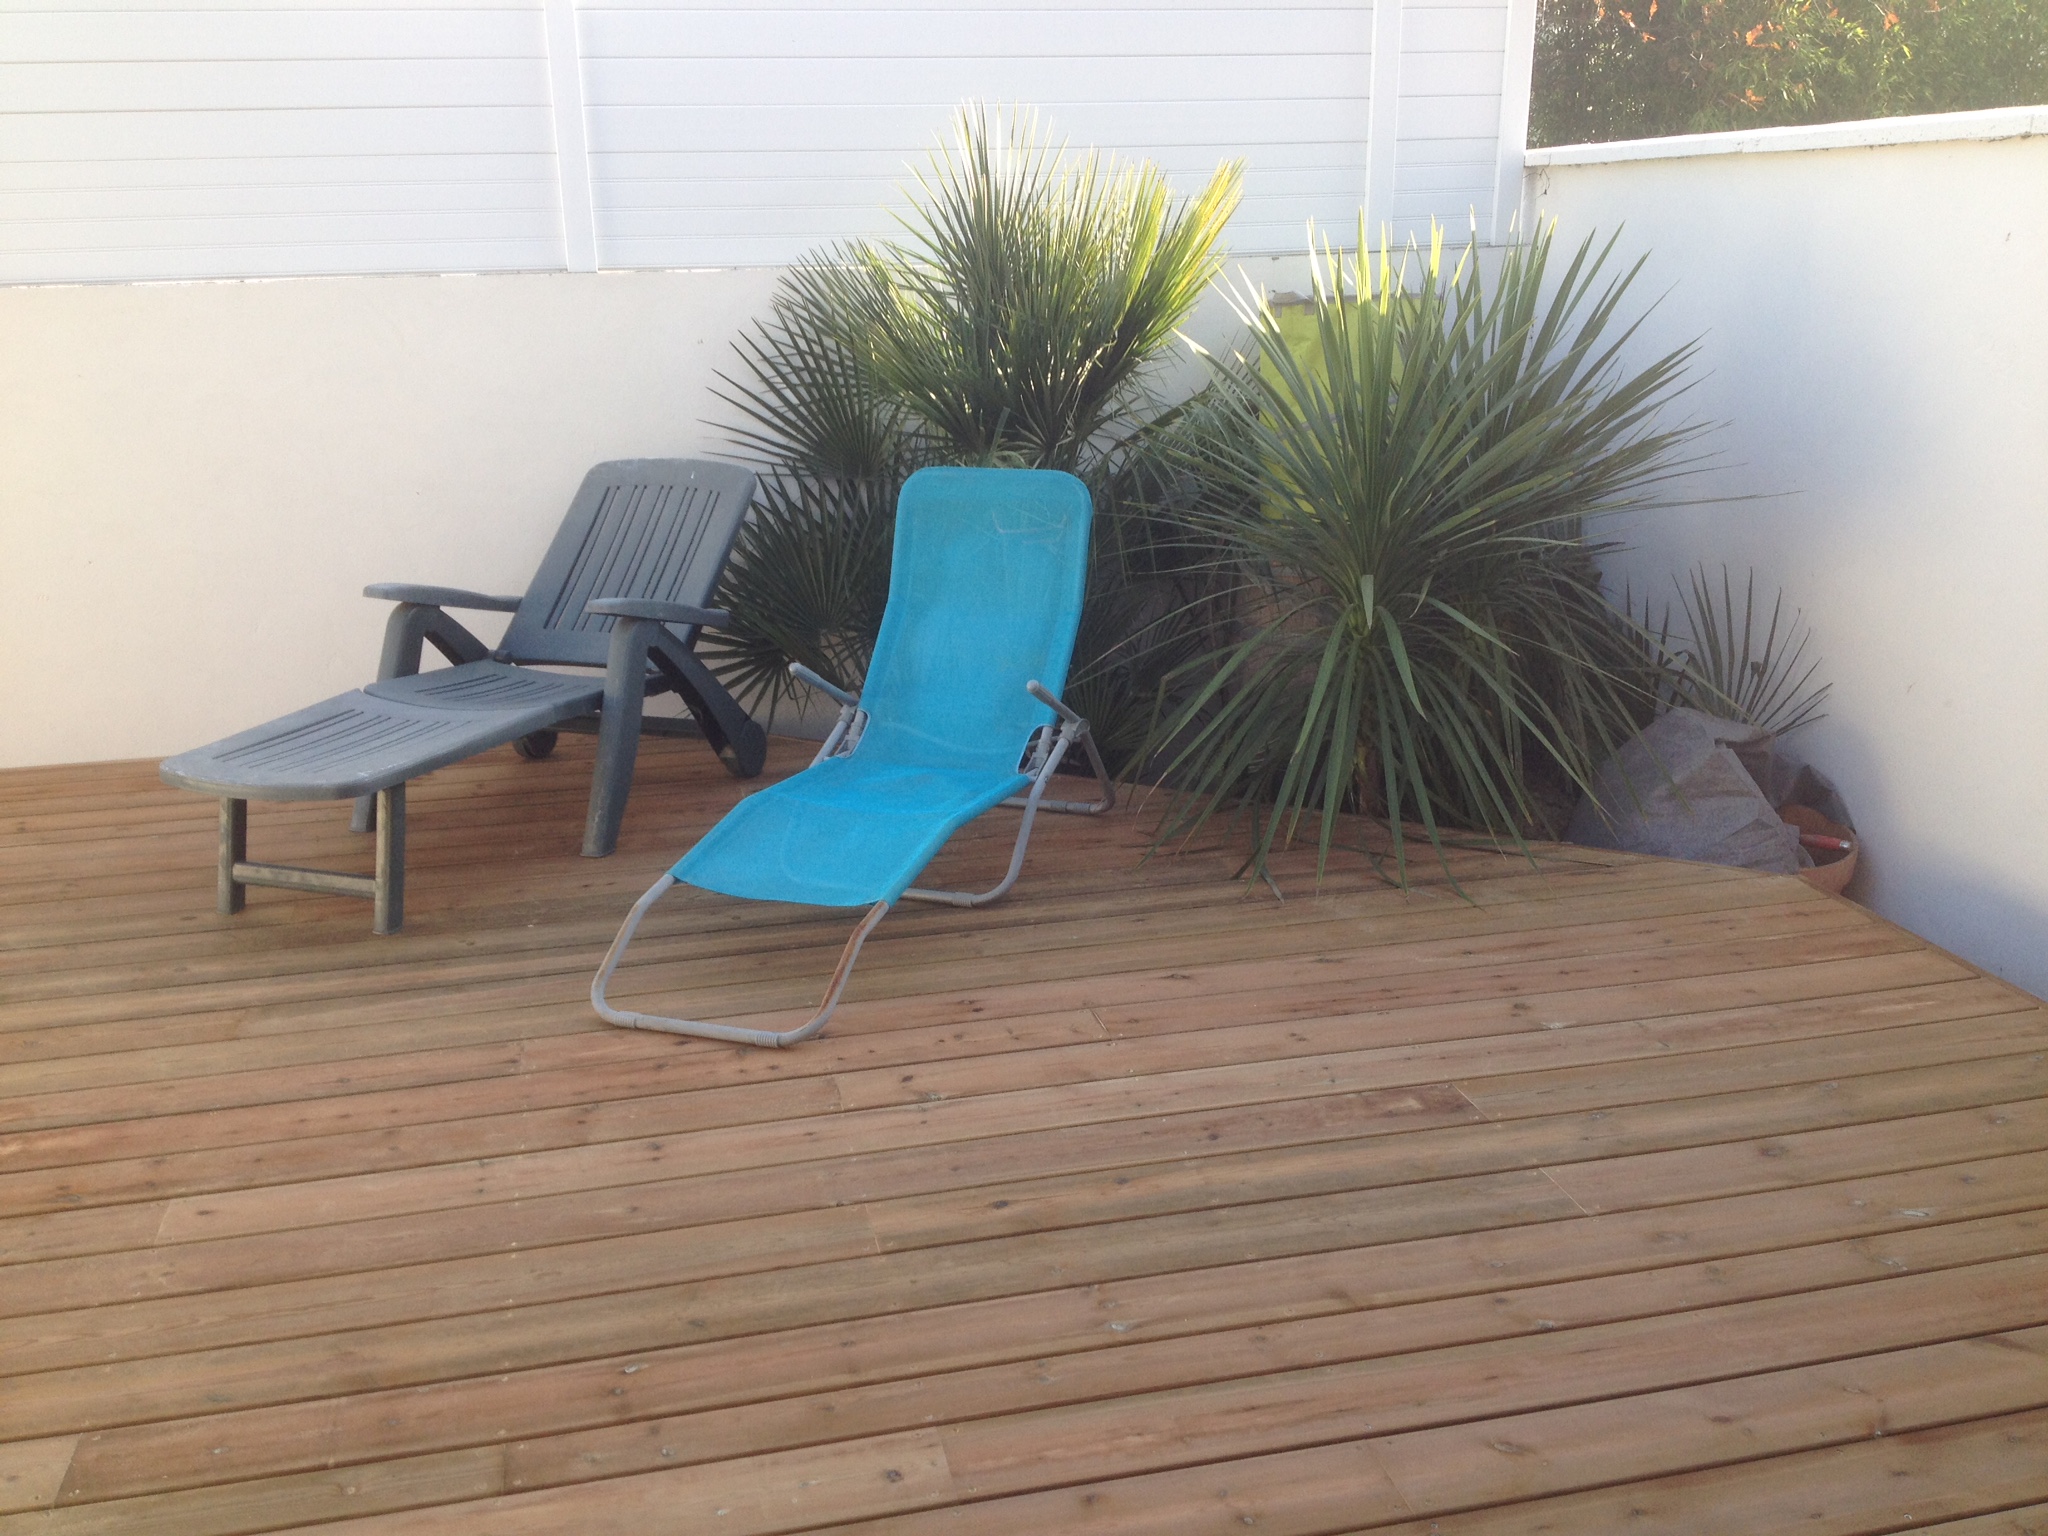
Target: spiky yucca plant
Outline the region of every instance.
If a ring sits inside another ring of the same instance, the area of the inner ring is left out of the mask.
[[[1220,234],[1238,199],[1238,169],[1225,165],[1194,198],[1177,199],[1157,168],[1073,155],[1039,134],[1033,119],[970,108],[958,118],[955,146],[917,178],[899,238],[826,250],[797,263],[778,288],[771,315],[743,340],[723,397],[738,411],[734,440],[765,471],[762,493],[721,594],[740,630],[703,639],[708,660],[744,698],[777,697],[786,686],[785,661],[800,660],[844,685],[860,682],[885,593],[894,496],[908,473],[926,464],[994,464],[1071,470],[1090,482],[1099,510],[1087,610],[1070,688],[1109,746],[1138,744],[1160,667],[1187,650],[1181,535],[1154,491],[1170,477],[1152,472],[1154,426],[1162,413],[1145,386],[1179,325],[1221,268]]]
[[[1312,344],[1289,348],[1275,312],[1253,291],[1234,295],[1260,350],[1216,360],[1216,389],[1234,426],[1195,446],[1207,474],[1235,478],[1240,494],[1206,518],[1206,531],[1227,547],[1247,593],[1250,623],[1179,674],[1186,691],[1153,733],[1173,789],[1160,838],[1191,832],[1221,812],[1249,819],[1254,870],[1314,821],[1319,870],[1338,841],[1341,812],[1366,811],[1391,829],[1394,878],[1406,879],[1404,821],[1417,820],[1440,855],[1446,829],[1473,829],[1519,845],[1539,815],[1531,780],[1545,768],[1583,789],[1600,759],[1633,729],[1648,707],[1619,617],[1602,597],[1585,518],[1659,504],[1698,427],[1661,427],[1658,415],[1681,390],[1690,346],[1631,370],[1621,357],[1638,324],[1617,321],[1637,266],[1609,275],[1613,243],[1584,245],[1553,275],[1549,232],[1504,251],[1496,276],[1483,276],[1475,241],[1447,271],[1440,233],[1426,253],[1369,252],[1362,225],[1356,254],[1326,250],[1318,261]]]

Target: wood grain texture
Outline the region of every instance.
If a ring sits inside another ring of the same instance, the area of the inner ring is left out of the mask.
[[[260,890],[237,919],[211,912],[212,803],[159,788],[148,763],[0,774],[0,1533],[457,1532],[1294,1532],[2038,1532],[2048,1484],[2048,1008],[1855,908],[1785,880],[1561,847],[1524,859],[1462,849],[1404,893],[1346,867],[1317,887],[1303,858],[1281,860],[1282,900],[1242,885],[1221,845],[1145,860],[1145,816],[1046,822],[1014,896],[984,911],[903,910],[880,929],[830,1032],[786,1054],[607,1030],[587,1012],[587,977],[627,904],[739,791],[703,753],[649,752],[617,856],[577,857],[590,743],[575,737],[539,765],[494,753],[415,787],[408,931],[377,940],[357,902]],[[843,937],[837,915],[685,897],[658,908],[618,992],[775,1027],[801,1014]],[[268,856],[330,864],[360,853],[341,806],[264,807]],[[969,883],[1006,853],[1002,812],[957,838],[934,875]],[[770,772],[798,767],[805,749],[778,742]]]

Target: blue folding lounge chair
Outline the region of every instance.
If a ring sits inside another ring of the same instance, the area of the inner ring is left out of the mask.
[[[832,1015],[865,938],[901,897],[971,907],[1001,898],[1018,879],[1035,813],[1042,809],[1098,814],[1114,807],[1114,789],[1084,720],[1060,700],[1080,617],[1089,539],[1091,500],[1080,480],[1059,472],[947,468],[921,470],[904,485],[899,503],[888,601],[862,694],[850,696],[799,666],[791,671],[841,702],[839,719],[807,770],[743,799],[634,905],[592,984],[594,1008],[614,1024],[766,1046],[787,1046],[815,1035]],[[677,882],[741,898],[867,910],[847,943],[818,1012],[800,1028],[779,1032],[638,1013],[610,1006],[604,991],[648,908]],[[988,891],[970,894],[919,889],[911,884],[958,828],[1000,803],[1023,808],[1022,822],[1006,876]],[[1077,743],[1085,749],[1101,785],[1100,800],[1073,802],[1044,799],[1053,775]]]

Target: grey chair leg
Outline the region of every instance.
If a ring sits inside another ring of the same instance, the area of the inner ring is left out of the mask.
[[[373,933],[380,935],[396,934],[402,926],[404,905],[406,812],[405,805],[405,784],[401,783],[376,793],[376,850]]]
[[[654,638],[650,650],[651,658],[685,703],[712,746],[736,778],[753,778],[764,768],[766,753],[766,734],[692,652],[664,632]]]
[[[401,603],[394,607],[387,619],[377,675],[377,681],[413,676],[419,672],[424,642],[440,610],[429,606]],[[376,828],[376,794],[358,796],[353,803],[350,828],[355,834],[368,833]]]
[[[220,802],[217,892],[217,911],[223,915],[233,915],[243,911],[246,904],[246,885],[237,878],[236,869],[247,859],[247,801],[242,799],[222,798]]]
[[[649,663],[674,687],[730,771],[742,778],[757,776],[766,761],[766,734],[683,645],[654,620],[621,619],[612,631],[599,724],[599,743],[582,851],[585,857],[604,857],[614,852],[630,792],[643,722]]]
[[[1105,814],[1115,809],[1116,801],[1116,788],[1090,730],[1084,725],[1073,737],[1083,748],[1098,782],[1100,796],[1094,801],[1040,800],[1039,809],[1058,813],[1094,816]],[[1023,806],[1025,797],[1014,797],[1002,803],[1012,806]]]
[[[248,861],[247,802],[241,799],[221,798],[217,910],[226,916],[244,910],[248,885],[354,896],[373,900],[373,932],[382,936],[398,932],[403,922],[405,871],[405,784],[401,782],[371,796],[376,809],[376,868],[373,876]]]
[[[612,631],[604,693],[599,716],[599,741],[582,850],[584,857],[604,857],[614,852],[631,787],[642,723],[650,624],[622,620]]]

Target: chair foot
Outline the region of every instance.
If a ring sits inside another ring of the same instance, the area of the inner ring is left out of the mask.
[[[239,878],[237,872],[247,859],[247,802],[243,799],[224,797],[220,801],[216,911],[223,915],[234,915],[244,910],[246,903],[246,883]]]
[[[1037,802],[1038,809],[1066,814],[1097,816],[1115,810],[1117,800],[1115,782],[1109,773],[1091,732],[1084,727],[1075,736],[1084,749],[1097,780],[1100,792],[1098,799],[1091,801],[1054,800],[1042,799]],[[1001,802],[1006,806],[1022,807],[1028,803],[1029,796],[1017,796]]]
[[[757,724],[748,719],[743,726],[734,730],[724,751],[720,753],[721,760],[735,778],[750,779],[759,775],[765,765],[767,746],[766,732]]]
[[[640,1013],[610,1006],[604,992],[648,909],[677,882],[672,874],[665,874],[634,904],[591,984],[592,1005],[601,1018],[615,1025],[765,1047],[785,1048],[817,1035],[829,1021],[847,984],[864,941],[892,907],[889,902],[877,902],[860,921],[849,938],[817,1012],[806,1023],[794,1029],[780,1032]]]

